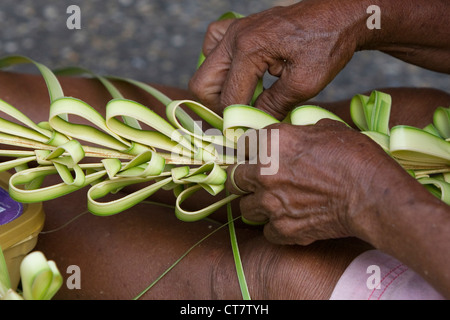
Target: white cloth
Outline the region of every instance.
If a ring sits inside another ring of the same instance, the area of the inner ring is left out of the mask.
[[[426,282],[422,277],[394,258],[378,250],[369,250],[360,255],[350,264],[341,277],[336,286],[331,296],[330,300],[444,300],[444,297]]]

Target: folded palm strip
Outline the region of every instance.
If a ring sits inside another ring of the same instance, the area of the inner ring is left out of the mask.
[[[260,129],[280,121],[258,109],[245,105],[233,105],[226,108],[222,117],[196,101],[186,100],[172,100],[156,89],[144,83],[130,79],[103,77],[79,68],[64,69],[60,74],[83,75],[97,78],[111,94],[112,99],[107,103],[105,117],[83,101],[65,95],[55,74],[42,64],[22,56],[11,56],[0,59],[0,68],[26,63],[35,64],[45,80],[50,98],[49,121],[37,124],[16,108],[0,99],[0,111],[10,119],[0,118],[0,144],[9,145],[10,149],[0,150],[0,156],[13,159],[0,163],[0,171],[15,169],[16,173],[10,178],[9,191],[12,198],[22,203],[39,202],[54,199],[87,187],[88,209],[95,215],[112,215],[123,211],[139,203],[161,189],[172,190],[175,196],[175,215],[183,221],[196,221],[205,217],[240,196],[227,195],[211,205],[193,212],[183,209],[181,205],[185,200],[201,189],[215,196],[222,192],[227,178],[226,167],[237,162],[235,155],[223,151],[237,149],[237,139],[247,130]],[[350,105],[352,119],[361,131],[375,141],[433,194],[450,204],[450,110],[442,107],[436,110],[433,123],[423,129],[406,126],[397,126],[389,130],[391,96],[374,90],[370,96],[356,95]],[[128,82],[146,91],[166,106],[166,119],[142,104],[125,98],[113,84],[110,79]],[[334,114],[318,106],[307,105],[298,107],[283,121],[295,125],[313,125],[321,119],[326,118],[345,122]],[[40,297],[52,297],[41,288],[55,289],[48,265],[39,269],[30,283],[40,283],[46,281],[34,295]],[[102,198],[127,186],[147,184],[137,191],[113,200],[101,202]],[[58,174],[62,182],[48,186],[42,186],[46,176]],[[184,108],[190,109],[212,128],[206,131],[202,131],[202,122],[195,121]],[[249,298],[241,268],[240,282],[244,297]],[[72,116],[84,118],[90,125],[69,121]],[[234,250],[237,269],[240,262],[236,245]],[[263,86],[259,86],[254,98],[261,92]],[[54,279],[58,280],[58,273],[54,273]],[[37,265],[45,266],[40,261]]]
[[[50,260],[47,260],[43,253],[38,251],[29,254],[21,261],[20,269],[22,288],[21,294],[17,293],[17,291],[12,289],[6,262],[3,253],[0,247],[0,300],[50,300],[62,285],[63,279],[54,261]]]
[[[89,74],[99,79],[109,91],[112,98],[106,105],[106,118],[85,102],[75,98],[65,96],[55,74],[43,65],[25,57],[13,56],[0,59],[0,68],[23,63],[33,63],[39,69],[47,84],[51,101],[48,122],[36,124],[19,110],[0,99],[0,111],[18,121],[12,121],[0,118],[0,143],[21,148],[17,150],[0,150],[0,156],[14,158],[0,164],[1,171],[15,168],[17,172],[10,179],[10,194],[15,200],[26,203],[52,200],[90,185],[87,193],[89,210],[95,215],[109,215],[121,212],[139,203],[160,189],[173,190],[176,197],[176,216],[182,220],[191,221],[202,219],[237,197],[230,195],[205,208],[191,213],[180,206],[186,199],[202,188],[212,195],[216,195],[223,191],[226,178],[226,167],[236,162],[236,157],[220,151],[236,148],[238,137],[248,129],[260,129],[279,121],[262,111],[247,105],[231,105],[224,110],[223,118],[196,101],[186,100],[172,100],[154,88],[138,81],[115,78],[136,85],[150,93],[166,106],[167,119],[137,102],[125,99],[107,78],[94,75],[83,69],[73,68],[64,70],[65,74]],[[433,123],[423,129],[400,125],[388,130],[391,100],[389,95],[374,90],[370,96],[356,95],[350,105],[352,119],[361,131],[375,141],[423,184],[435,186],[429,189],[448,203],[447,193],[450,167],[450,110],[442,107],[436,110]],[[296,125],[310,125],[325,117],[344,122],[334,114],[317,106],[308,105],[295,108],[284,122]],[[127,186],[142,183],[149,183],[147,187],[113,201],[99,202],[100,199]],[[208,135],[202,129],[202,123],[194,120],[182,107],[190,109],[213,128]],[[58,173],[62,180],[59,184],[42,187],[44,177]],[[70,116],[77,116],[89,121],[92,125],[80,124],[68,121]],[[95,141],[96,146],[83,145],[82,141],[91,143]],[[82,159],[99,159],[95,161],[81,163]],[[30,162],[38,163],[33,168],[27,167]],[[143,129],[140,124],[144,124],[151,129]]]
[[[11,56],[0,59],[0,68],[26,63],[35,64],[45,80],[50,96],[49,122],[35,123],[23,113],[5,101],[0,100],[0,112],[8,117],[0,118],[0,143],[10,147],[0,151],[0,157],[13,159],[0,163],[0,171],[15,169],[16,173],[9,180],[9,192],[12,198],[23,203],[41,202],[57,198],[87,187],[88,208],[95,215],[109,215],[121,212],[139,203],[160,189],[173,190],[176,197],[176,214],[181,220],[190,221],[202,219],[239,196],[230,195],[203,209],[193,212],[181,209],[182,202],[202,188],[214,196],[223,191],[226,178],[226,166],[235,162],[235,157],[219,153],[215,146],[234,149],[237,143],[223,135],[221,131],[233,132],[225,126],[222,118],[195,101],[173,101],[157,90],[143,83],[129,79],[115,79],[129,82],[150,93],[166,106],[167,120],[143,105],[124,98],[109,79],[95,75],[86,70],[76,68],[64,69],[61,74],[86,74],[96,77],[110,93],[112,98],[107,105],[105,118],[88,104],[78,99],[65,96],[58,80],[54,73],[42,64],[22,56]],[[229,228],[239,281],[244,299],[250,299],[241,263],[230,209],[229,213]],[[53,280],[39,275],[44,272],[35,259],[31,259],[31,265],[36,264],[35,275],[24,278],[29,286],[38,283],[34,291],[42,292],[53,287]],[[102,202],[98,200],[127,186],[148,182],[148,186],[114,201]],[[213,136],[202,131],[201,124],[193,120],[180,106],[188,107],[215,129]],[[43,187],[46,176],[58,174],[63,182]],[[6,265],[0,272],[3,276],[0,280],[4,288],[8,288]],[[69,121],[70,116],[76,116],[88,121],[89,125]],[[20,297],[9,290],[5,290],[4,298]],[[31,297],[44,298],[53,296],[38,294]],[[260,112],[260,118],[273,118]],[[148,126],[150,130],[141,129],[141,124]],[[33,279],[46,279],[51,282],[37,281]],[[30,272],[32,268],[24,268]],[[86,141],[89,145],[81,144]]]
[[[354,96],[350,104],[351,119],[362,133],[368,136],[376,142],[396,161],[432,193],[446,203],[450,205],[450,109],[442,107],[436,109],[432,123],[422,129],[404,125],[398,125],[389,130],[389,122],[391,106],[391,96],[378,91],[373,91],[370,96],[358,95]],[[293,111],[291,117],[291,123],[298,125],[304,125],[313,124],[324,117],[344,122],[335,115],[317,106],[300,106]]]

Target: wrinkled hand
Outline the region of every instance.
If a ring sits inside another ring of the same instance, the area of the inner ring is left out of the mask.
[[[324,0],[305,1],[286,7],[276,7],[244,18],[219,21],[211,24],[205,37],[203,49],[206,59],[189,83],[190,90],[196,98],[207,106],[220,114],[224,107],[233,104],[249,104],[259,79],[267,72],[278,78],[273,85],[262,93],[255,103],[255,107],[259,108],[281,120],[297,104],[315,96],[332,80],[351,58],[356,48],[356,33],[352,32],[348,24],[354,21],[355,13],[343,8],[336,1]],[[353,19],[348,19],[348,14],[353,14]]]
[[[260,163],[238,165],[234,173],[234,180],[239,189],[251,192],[241,198],[240,205],[243,218],[251,222],[266,222],[264,229],[265,236],[270,241],[283,244],[297,244],[306,245],[318,240],[351,236],[355,236],[358,221],[365,219],[365,215],[379,203],[383,195],[376,195],[371,188],[375,176],[379,179],[386,178],[392,170],[404,170],[379,147],[379,146],[366,136],[339,122],[327,119],[319,121],[315,126],[297,126],[286,124],[278,124],[267,127],[269,137],[267,143],[270,151],[272,130],[279,129],[279,157],[272,156],[272,161],[278,161],[278,173],[270,175],[261,175],[261,169],[265,166]],[[229,180],[226,185],[230,192],[237,193]],[[263,145],[260,140],[259,145]]]

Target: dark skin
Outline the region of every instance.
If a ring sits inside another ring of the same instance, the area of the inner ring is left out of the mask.
[[[447,268],[450,263],[450,208],[430,194],[374,143],[359,133],[333,121],[325,120],[312,127],[297,127],[284,124],[273,125],[266,129],[278,129],[280,133],[280,169],[277,174],[262,176],[259,164],[242,164],[235,170],[235,182],[239,188],[250,193],[241,199],[240,206],[244,217],[250,221],[265,222],[264,235],[273,243],[307,245],[319,240],[352,236],[357,237],[390,254],[415,270],[448,298],[450,297],[450,275]],[[294,107],[315,96],[342,70],[357,50],[379,50],[410,63],[439,72],[450,73],[450,31],[446,25],[450,8],[449,1],[429,1],[421,0],[404,2],[351,0],[342,1],[320,0],[306,0],[287,7],[277,7],[242,19],[221,21],[211,25],[203,47],[206,60],[191,80],[190,89],[196,98],[219,112],[226,104],[248,104],[257,82],[266,72],[280,78],[260,95],[254,105],[281,120]],[[377,4],[381,9],[382,29],[372,31],[366,27],[366,7]],[[410,104],[407,110],[397,109],[408,117],[410,112],[428,113],[428,104]],[[441,106],[449,106],[448,94],[444,94]],[[421,123],[422,127],[430,122],[429,118]],[[239,192],[230,185],[231,192]],[[423,111],[412,110],[413,106]]]
[[[239,19],[232,19],[215,22],[210,25],[202,48],[207,59],[190,81],[190,89],[196,98],[219,113],[226,106],[236,103],[249,104],[259,78],[266,72],[280,78],[258,98],[254,105],[282,120],[293,107],[314,97],[341,71],[350,60],[355,52],[363,50],[379,50],[411,63],[434,71],[450,73],[450,34],[446,26],[449,3],[443,0],[428,1],[420,0],[404,3],[388,1],[347,0],[338,2],[330,0],[306,0],[287,7],[277,7]],[[378,30],[371,30],[366,27],[366,21],[369,16],[366,11],[370,5],[378,5],[382,13],[382,27]]]
[[[46,217],[43,233],[39,235],[36,250],[43,251],[47,258],[56,262],[65,280],[71,275],[65,272],[70,265],[78,265],[81,271],[81,289],[69,289],[64,282],[54,299],[133,299],[158,277],[188,249],[227,220],[225,210],[220,210],[211,216],[217,222],[203,221],[188,223],[177,220],[172,209],[155,205],[141,204],[122,213],[108,217],[97,217],[87,212],[63,228],[58,228],[87,210],[85,189],[66,196],[43,203]],[[259,228],[249,227],[237,220],[237,233],[240,251],[252,299],[328,299],[338,279],[349,263],[362,252],[371,247],[358,239],[350,239],[322,242],[300,249],[296,247],[275,245],[265,240]],[[227,228],[223,228],[198,246],[148,292],[141,299],[241,299]],[[36,122],[47,120],[49,103],[48,92],[41,76],[0,72],[0,97],[18,108]],[[61,77],[60,81],[66,95],[76,97],[86,102],[104,114],[106,104],[111,98],[97,80]],[[125,97],[142,103],[162,115],[165,109],[152,97],[138,89],[122,83],[115,83]],[[184,204],[186,209],[196,210],[217,199],[201,193],[189,199]],[[173,99],[190,99],[189,93],[184,90],[153,85]],[[150,200],[174,205],[173,193],[161,190],[152,196]],[[234,216],[239,216],[239,205],[237,201],[233,205]],[[141,186],[132,186],[121,192],[132,192]]]
[[[79,265],[81,272],[81,289],[68,289],[65,282],[55,298],[60,299],[132,299],[164,271],[190,247],[226,220],[224,209],[212,216],[220,223],[205,221],[188,223],[177,220],[172,209],[151,205],[141,204],[120,214],[108,217],[97,217],[90,214],[85,214],[61,230],[40,235],[36,249],[44,252],[48,259],[54,259],[66,279],[69,275],[66,271],[69,265]],[[252,299],[328,299],[336,283],[347,266],[356,256],[373,247],[363,241],[353,238],[317,241],[307,246],[291,246],[273,244],[265,239],[260,229],[246,226],[238,221],[237,234],[242,258]],[[228,230],[224,228],[197,247],[176,267],[142,298],[144,299],[241,299],[229,242]],[[44,82],[40,76],[0,72],[0,97],[17,107],[36,121],[46,120],[48,113],[48,95]],[[432,113],[437,106],[450,102],[448,94],[435,90],[402,89],[383,89],[393,95],[393,122],[421,126],[431,121]],[[86,210],[86,193],[82,190],[67,196],[44,203],[46,218],[44,232],[54,230]],[[88,79],[60,78],[65,93],[69,96],[75,96],[89,103],[103,114],[105,104],[111,98],[97,81]],[[147,94],[130,86],[116,83],[126,97],[140,102],[163,114],[164,108]],[[344,101],[333,104],[322,104],[345,119],[349,101]],[[187,208],[196,209],[215,199],[200,195],[186,203]],[[190,96],[183,90],[156,86],[175,100]],[[173,204],[174,196],[167,192],[158,192],[150,200]],[[406,115],[399,110],[411,108],[405,119],[397,118]],[[239,215],[239,204],[236,200],[234,211],[235,216]],[[429,106],[429,112],[425,114],[420,105]],[[67,203],[79,205],[69,207]]]

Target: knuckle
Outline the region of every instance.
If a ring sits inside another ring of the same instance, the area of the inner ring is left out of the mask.
[[[207,28],[206,33],[207,37],[209,35],[215,34],[218,30],[219,28],[219,24],[218,21],[213,21],[215,22],[210,23]]]
[[[232,39],[234,46],[239,52],[244,53],[250,50],[254,47],[254,42],[257,37],[253,32],[248,32],[247,27],[247,23],[245,19],[238,19],[233,21],[228,29],[227,33]]]
[[[262,209],[267,212],[272,214],[273,213],[280,213],[281,208],[282,210],[282,205],[280,200],[276,197],[269,193],[267,193],[262,197],[260,205]]]
[[[268,132],[268,136],[272,136],[270,134],[273,130],[277,130],[280,132],[290,131],[295,128],[291,125],[287,123],[279,122],[278,123],[274,123],[269,125],[266,127],[265,128]]]
[[[278,244],[293,244],[293,242],[286,233],[284,229],[280,226],[279,219],[273,220],[271,218],[271,221],[265,225],[264,231],[264,235],[266,239],[273,243]]]
[[[308,234],[303,226],[297,222],[293,221],[287,217],[282,218],[274,219],[270,222],[271,226],[267,233],[268,237],[269,236],[277,242],[283,244],[300,245],[304,246],[309,245],[315,241],[316,239]]]
[[[201,99],[202,93],[201,87],[202,89],[201,79],[198,78],[198,76],[195,76],[191,78],[188,83],[188,88],[189,90],[196,98]]]
[[[251,47],[252,49],[252,41],[253,43],[252,37],[245,33],[239,32],[235,34],[234,40],[235,48],[236,48],[242,53],[244,53],[250,50]]]
[[[290,104],[285,101],[286,98],[282,95],[276,93],[271,90],[267,90],[261,94],[257,101],[256,106],[260,109],[270,114],[276,118],[276,119],[280,120],[284,119],[292,107],[290,107]]]
[[[317,72],[310,70],[306,67],[299,61],[295,61],[288,65],[285,84],[283,89],[286,93],[286,97],[290,99],[292,103],[297,103],[305,101],[317,95],[324,86],[322,80],[318,78],[322,76]]]
[[[314,239],[306,238],[302,238],[298,239],[295,243],[295,244],[303,246],[307,246],[312,244],[312,243],[316,241]]]
[[[313,97],[317,94],[319,90],[317,84],[313,81],[306,81],[302,79],[298,79],[297,77],[291,77],[287,89],[292,97],[292,102],[297,103],[305,101]],[[301,74],[303,73],[298,73]]]
[[[320,119],[316,124],[317,126],[322,127],[327,127],[331,129],[333,129],[337,131],[352,131],[352,129],[348,127],[343,123],[342,122],[327,118],[322,118],[324,119]]]
[[[274,188],[276,181],[274,181],[274,177],[273,175],[269,175],[261,174],[262,170],[262,165],[260,164],[258,164],[259,168],[259,173],[257,177],[257,181],[260,186],[265,189]],[[265,199],[266,197],[262,198]]]

